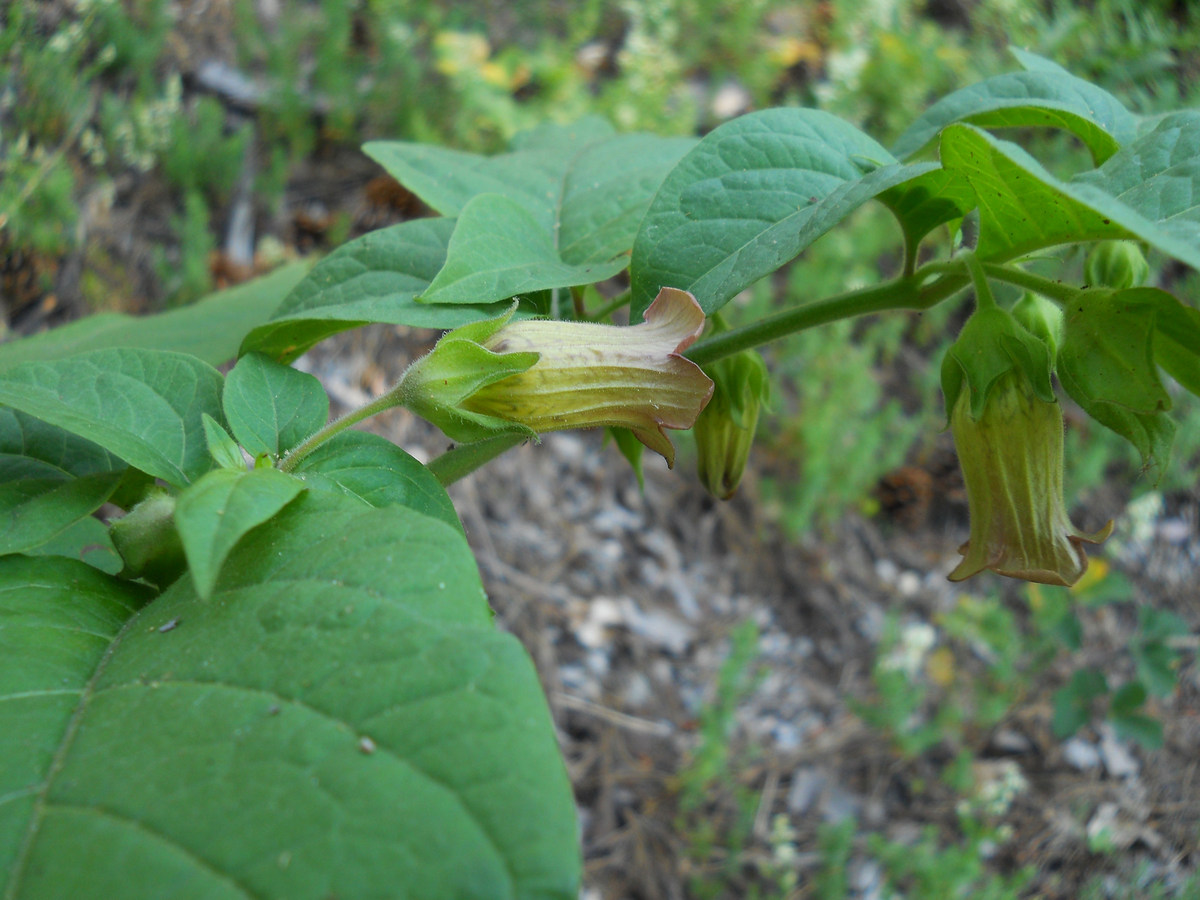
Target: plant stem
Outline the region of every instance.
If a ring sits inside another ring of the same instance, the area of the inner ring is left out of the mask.
[[[892,310],[920,310],[927,309],[958,292],[970,281],[961,265],[956,265],[931,284],[921,287],[929,274],[949,268],[939,263],[937,268],[923,267],[912,276],[831,297],[785,310],[745,326],[714,335],[701,341],[685,352],[685,356],[700,365],[710,364],[726,357],[819,325],[846,318]]]
[[[501,434],[483,440],[456,447],[428,462],[427,467],[444,487],[474,471],[510,449],[529,439],[525,434]]]
[[[995,280],[1019,286],[1050,299],[1062,306],[1070,304],[1081,293],[1080,289],[1036,275],[1014,266],[984,263],[983,268],[985,273]]]
[[[608,317],[613,312],[628,303],[630,298],[630,291],[626,290],[615,297],[608,303],[595,312],[584,317],[585,320],[591,322],[598,322]]]
[[[371,416],[400,404],[400,388],[403,383],[402,379],[393,388],[376,399],[357,409],[351,411],[315,432],[290,451],[280,462],[279,469],[284,472],[294,471],[298,463],[324,442],[357,423]]]

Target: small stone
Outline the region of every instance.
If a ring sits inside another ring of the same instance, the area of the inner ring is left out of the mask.
[[[1063,743],[1062,750],[1064,761],[1073,768],[1080,771],[1087,771],[1097,768],[1101,762],[1099,750],[1091,743],[1079,737],[1072,737]]]
[[[1107,722],[1098,727],[1101,737],[1100,751],[1106,771],[1111,777],[1121,779],[1137,775],[1140,770],[1140,764],[1135,756],[1131,753],[1126,744],[1117,738],[1113,729]]]
[[[813,766],[800,766],[793,772],[792,781],[788,792],[786,801],[789,812],[798,816],[808,812],[814,805],[823,791],[827,783],[826,776]]]

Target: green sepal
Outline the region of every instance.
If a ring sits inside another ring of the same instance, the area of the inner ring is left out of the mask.
[[[976,309],[943,359],[941,378],[948,422],[964,382],[970,391],[970,415],[976,420],[982,415],[990,391],[998,378],[1010,371],[1017,370],[1024,374],[1037,397],[1046,402],[1053,402],[1055,398],[1051,382],[1052,360],[1049,347],[1044,341],[1021,326],[1011,313],[993,305]]]
[[[1156,304],[1154,347],[1155,361],[1184,388],[1200,397],[1200,310],[1183,303],[1167,292],[1155,289],[1142,289],[1141,294],[1154,295]]]
[[[706,372],[715,384],[712,398],[700,414],[693,428],[697,446],[698,474],[709,493],[720,499],[730,499],[736,491],[746,467],[750,448],[754,439],[760,411],[769,402],[770,392],[769,376],[764,360],[757,351],[748,350],[721,360],[710,366]]]
[[[483,387],[527,370],[539,360],[537,352],[494,353],[478,343],[487,340],[513,317],[517,307],[515,302],[507,312],[497,317],[464,325],[446,334],[429,354],[415,362],[405,374],[400,389],[401,403],[411,411],[434,424],[455,442],[469,443],[502,433],[517,433],[536,438],[535,432],[520,424],[462,408],[462,402]]]
[[[223,469],[246,471],[246,462],[238,445],[220,423],[206,413],[202,417],[206,441],[210,454],[219,467]]]

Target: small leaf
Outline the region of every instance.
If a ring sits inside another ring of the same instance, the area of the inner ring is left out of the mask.
[[[237,471],[243,471],[247,468],[245,459],[238,445],[223,427],[205,412],[202,417],[206,441],[210,454],[215,462],[222,468]]]
[[[1170,397],[1162,386],[1154,361],[1152,345],[1155,323],[1153,296],[1140,289],[1122,291],[1094,290],[1080,296],[1080,300],[1065,311],[1063,344],[1059,351],[1057,371],[1062,386],[1090,416],[1129,440],[1138,450],[1145,464],[1165,467],[1174,433],[1174,423],[1163,413],[1171,407]]]
[[[943,129],[954,122],[967,122],[985,128],[1044,127],[1064,129],[1076,135],[1091,152],[1096,164],[1101,164],[1136,135],[1136,121],[1117,99],[1099,87],[1074,76],[1052,62],[1022,52],[1019,57],[1028,71],[1002,74],[950,94],[940,100],[915,121],[896,142],[892,152],[901,159],[915,154],[934,140]]]
[[[206,412],[219,419],[222,378],[215,369],[195,357],[167,351],[117,349],[95,351],[45,363],[22,363],[0,373],[0,402],[92,441],[142,471],[181,487],[212,467],[205,440],[201,415]]]
[[[276,457],[295,446],[326,424],[329,414],[329,400],[320,382],[313,376],[272,360],[262,354],[252,353],[242,357],[226,377],[223,396],[225,414],[236,438],[253,457],[266,453]]]
[[[620,272],[628,264],[624,258],[590,265],[568,265],[562,261],[554,244],[554,236],[519,204],[499,194],[482,194],[469,200],[461,212],[447,251],[446,263],[420,297],[421,302],[436,304],[487,304],[540,290],[569,287],[604,280]]]
[[[436,211],[445,216],[457,216],[475,196],[486,193],[501,194],[523,208],[547,232],[555,230],[562,206],[564,185],[574,157],[585,148],[612,136],[612,126],[600,119],[593,117],[568,126],[550,125],[518,138],[519,146],[512,152],[488,157],[433,145],[398,142],[368,142],[362,150]]]
[[[247,333],[268,319],[285,297],[309,270],[311,262],[297,262],[283,266],[268,274],[232,288],[211,295],[181,309],[150,316],[101,313],[37,335],[0,345],[0,370],[25,361],[48,361],[99,349],[126,348],[175,351],[196,357],[216,367],[237,356],[238,347]]]
[[[1091,703],[1108,692],[1107,679],[1099,669],[1085,668],[1076,671],[1067,685],[1055,692],[1053,699],[1054,712],[1052,725],[1055,736],[1061,739],[1073,734],[1091,720]]]
[[[1154,351],[1155,361],[1173,378],[1188,391],[1200,397],[1200,310],[1184,304],[1166,292],[1152,289],[1143,289],[1154,304],[1156,313],[1155,320]]]
[[[353,497],[372,507],[401,505],[443,521],[461,531],[459,519],[445,490],[429,470],[405,451],[378,435],[359,431],[344,431],[321,445],[302,460],[295,470],[310,488],[339,491]]]
[[[248,532],[272,517],[305,489],[302,481],[270,468],[236,472],[221,468],[211,472],[178,496],[175,506],[174,521],[184,549],[197,593],[205,600],[209,597],[225,559],[239,540]]]
[[[909,263],[915,262],[918,243],[938,226],[960,219],[977,205],[975,194],[968,181],[958,173],[941,168],[934,168],[881,193],[878,198],[895,215],[904,232],[906,251],[910,258]]]
[[[1161,748],[1164,742],[1164,736],[1162,723],[1148,715],[1135,713],[1110,716],[1110,720],[1117,736],[1122,739],[1133,740],[1137,742],[1146,749],[1152,751]]]
[[[69,526],[50,540],[24,552],[30,556],[59,556],[81,561],[98,570],[113,575],[119,574],[125,564],[114,547],[108,526],[96,517],[87,516]]]
[[[418,219],[368,233],[340,247],[324,259],[292,291],[269,320],[249,333],[241,347],[242,354],[258,351],[282,362],[291,362],[311,346],[334,334],[370,323],[384,323],[436,329],[451,328],[504,311],[507,305],[441,307],[418,303],[414,298],[423,291],[445,262],[447,244],[455,224],[453,219]]]
[[[76,478],[54,479],[32,478],[0,483],[0,555],[24,552],[43,544],[78,521],[88,516],[109,499],[121,479],[121,472],[105,472]]]

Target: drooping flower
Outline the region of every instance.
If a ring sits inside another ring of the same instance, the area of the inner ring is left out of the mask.
[[[511,315],[450,331],[431,354],[414,365],[404,379],[404,404],[436,424],[454,440],[472,441],[503,431],[541,432],[597,426],[627,427],[641,442],[674,464],[674,449],[664,430],[690,428],[711,396],[713,385],[701,368],[681,355],[703,330],[705,315],[693,296],[685,291],[665,287],[646,311],[642,324],[622,327],[591,323],[544,320],[510,321]]]
[[[769,376],[762,356],[752,349],[720,360],[708,368],[715,384],[713,396],[696,421],[693,431],[697,444],[698,475],[709,493],[720,499],[730,499],[736,491],[747,464],[749,451],[754,438],[760,410],[769,397]]]
[[[1016,367],[997,377],[990,389],[981,415],[972,416],[969,387],[960,391],[951,414],[951,427],[966,486],[970,518],[970,539],[959,549],[964,558],[948,577],[958,582],[987,569],[1005,575],[1041,583],[1068,586],[1077,582],[1089,565],[1082,544],[1103,542],[1112,531],[1112,521],[1095,534],[1081,533],[1074,528],[1066,512],[1063,493],[1063,416],[1059,403],[1040,398],[1026,376]]]

